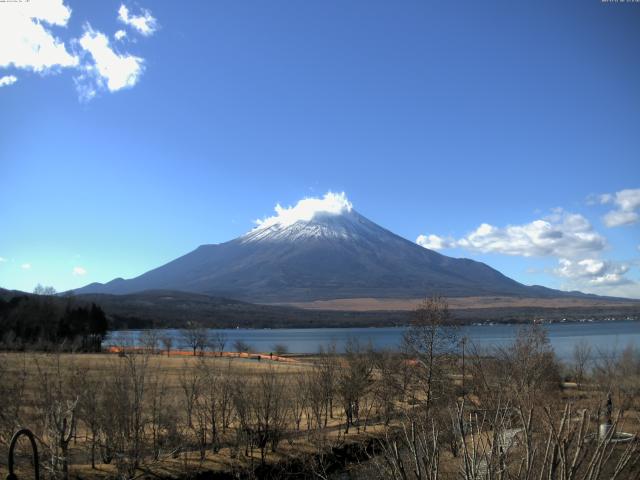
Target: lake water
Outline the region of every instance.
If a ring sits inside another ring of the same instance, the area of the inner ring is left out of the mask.
[[[390,327],[388,328],[328,328],[306,329],[231,329],[215,330],[225,332],[227,339],[226,350],[232,350],[235,341],[240,340],[248,344],[257,352],[271,352],[276,344],[284,344],[290,353],[317,353],[320,347],[335,343],[337,351],[343,351],[349,338],[356,338],[362,345],[370,343],[377,349],[393,349],[400,346],[405,327]],[[605,322],[557,323],[545,325],[552,346],[560,359],[570,359],[575,344],[581,341],[586,341],[592,346],[595,356],[599,353],[609,353],[633,345],[640,348],[640,321],[609,321]],[[481,347],[488,347],[506,345],[514,339],[519,325],[474,325],[462,327],[459,334],[468,337],[468,342]],[[136,330],[112,332],[105,340],[105,344],[138,344],[142,331]],[[158,335],[170,335],[173,339],[173,348],[183,349],[187,348],[180,330],[167,329],[157,331]]]

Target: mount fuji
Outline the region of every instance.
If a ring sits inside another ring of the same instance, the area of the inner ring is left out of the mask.
[[[77,289],[75,293],[127,294],[151,290],[173,290],[233,298],[261,303],[280,303],[353,298],[414,298],[437,294],[449,297],[504,296],[538,298],[554,298],[585,295],[578,292],[564,292],[537,286],[525,286],[483,263],[468,259],[448,257],[407,240],[374,223],[355,211],[345,195],[329,193],[320,199],[306,199],[289,208],[276,207],[276,215],[258,222],[258,226],[241,237],[219,244],[203,245],[183,256],[132,279],[119,278],[104,284],[96,283]]]

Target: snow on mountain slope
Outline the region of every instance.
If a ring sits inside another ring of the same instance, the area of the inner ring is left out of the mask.
[[[237,298],[254,302],[280,302],[362,297],[381,298],[413,298],[425,295],[466,296],[501,295],[540,297],[564,296],[568,293],[535,287],[527,287],[505,276],[485,264],[471,260],[448,257],[422,247],[383,228],[356,212],[344,194],[330,193],[319,199],[306,199],[289,208],[276,207],[276,215],[257,222],[257,227],[239,238],[220,244],[203,246],[173,261],[130,280],[117,279],[105,284],[91,284],[75,292],[80,293],[130,293],[154,289],[178,290]]]

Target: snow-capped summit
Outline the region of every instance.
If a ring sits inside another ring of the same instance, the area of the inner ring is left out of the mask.
[[[275,206],[276,215],[256,221],[257,226],[239,239],[243,242],[270,241],[294,241],[327,239],[325,240],[348,239],[355,240],[360,237],[370,235],[375,229],[376,225],[370,222],[356,212],[344,193],[337,193],[329,192],[321,198],[306,198],[298,202],[295,206],[284,208],[279,204]]]
[[[241,242],[272,241],[287,241],[318,240],[322,239],[329,240],[360,240],[387,232],[352,209],[338,213],[316,212],[311,219],[299,219],[292,223],[281,223],[277,222],[266,225],[260,225],[240,238]]]
[[[358,213],[344,193],[329,193],[320,198],[305,198],[292,207],[275,206],[275,215],[256,222],[257,226],[243,236],[221,244],[205,245],[173,261],[133,279],[113,281],[105,284],[91,284],[75,292],[80,293],[131,293],[147,290],[179,290],[234,298],[256,302],[282,302],[345,298],[413,298],[434,294],[450,296],[515,295],[533,297],[566,296],[566,293],[537,287],[527,287],[505,276],[485,264],[467,259],[457,259],[426,249],[383,228]]]

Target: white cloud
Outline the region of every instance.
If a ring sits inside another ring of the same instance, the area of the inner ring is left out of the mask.
[[[624,276],[629,270],[629,265],[622,263],[618,263],[605,260],[590,258],[586,258],[581,260],[560,259],[558,268],[553,271],[559,276],[574,280],[580,280],[589,285],[599,286],[610,285],[619,285],[632,282]]]
[[[2,257],[0,257],[0,263],[4,263],[7,262],[7,259]]]
[[[629,264],[592,258],[587,258],[579,260],[560,259],[558,268],[554,269],[553,273],[568,282],[561,287],[566,290],[577,290],[593,294],[633,298],[640,298],[640,283],[625,276],[630,268]]]
[[[71,9],[64,4],[63,0],[34,0],[29,2],[11,2],[3,3],[0,18],[0,68],[13,66],[17,68],[32,70],[36,72],[44,72],[54,68],[73,67],[78,64],[78,58],[67,50],[65,43],[52,33],[51,27],[65,27],[71,15]]]
[[[428,235],[422,235],[422,234],[417,237],[416,242],[419,245],[425,248],[433,250],[438,250],[455,247],[456,242],[453,239],[441,237],[437,235],[432,234]]]
[[[534,256],[542,256],[572,258],[579,257],[603,250],[606,245],[606,239],[594,230],[588,220],[581,215],[571,213],[558,209],[553,214],[523,225],[510,225],[503,227],[498,227],[485,222],[467,236],[456,241],[449,239],[440,242],[441,237],[434,235],[427,237],[420,235],[417,240],[427,240],[433,238],[432,244],[441,248],[459,247],[484,253],[496,253],[529,257]]]
[[[640,213],[637,211],[640,210],[640,189],[625,189],[611,194],[609,193],[600,195],[598,198],[601,204],[613,204],[616,208],[608,212],[602,219],[607,227],[614,227],[635,224],[640,220]]]
[[[79,72],[74,79],[80,98],[84,100],[92,98],[102,89],[114,92],[135,85],[138,81],[143,70],[143,58],[114,51],[109,45],[109,40],[104,34],[86,27],[81,39],[71,38],[66,42],[58,36],[68,26],[72,11],[62,0],[32,0],[28,2],[3,2],[0,14],[0,69],[7,68],[25,69],[39,73],[56,73],[65,68],[73,69]],[[151,35],[157,28],[157,22],[148,10],[142,10],[140,15],[131,15],[123,4],[118,12],[121,21],[145,35]],[[10,85],[18,79],[13,74],[0,77],[0,87]],[[115,40],[123,40],[128,33],[121,28],[114,35]]]
[[[87,274],[87,270],[84,268],[80,266],[77,266],[73,268],[72,273],[75,276],[83,276]]]
[[[626,189],[615,193],[615,203],[623,210],[627,211],[634,210],[640,208],[640,189]]]
[[[351,211],[352,205],[347,198],[345,192],[339,193],[328,192],[321,198],[306,198],[298,201],[296,205],[291,207],[283,207],[278,203],[275,208],[276,215],[260,220],[255,220],[259,228],[264,228],[278,224],[284,227],[291,225],[300,220],[307,221],[311,220],[315,215],[319,213],[338,214]]]
[[[149,10],[143,9],[141,11],[141,15],[131,15],[127,7],[122,3],[118,11],[118,20],[123,23],[133,28],[143,35],[148,36],[152,35],[157,30],[157,21],[151,14]]]
[[[606,214],[603,218],[604,223],[608,227],[614,227],[626,225],[630,225],[636,223],[640,217],[637,213],[632,211],[616,210],[612,210]]]
[[[90,54],[94,63],[85,67],[85,75],[80,76],[76,81],[80,94],[86,98],[92,98],[98,89],[106,88],[112,92],[135,85],[143,71],[143,59],[132,55],[120,55],[110,48],[108,37],[100,32],[92,30],[87,24],[84,35],[80,38],[79,43],[82,48]],[[95,81],[95,85],[86,83],[91,79]]]
[[[0,78],[0,87],[8,86],[13,84],[17,82],[18,78],[13,75],[7,75]]]
[[[25,270],[27,270],[31,269],[32,265],[29,263],[25,263],[21,265],[21,268]]]
[[[420,235],[415,242],[429,249],[453,248],[458,247],[473,251],[530,257],[554,257],[558,259],[558,267],[549,272],[567,281],[561,288],[568,290],[576,290],[603,295],[640,298],[640,283],[627,277],[631,264],[600,259],[599,255],[607,245],[606,239],[593,229],[589,221],[584,216],[556,209],[552,214],[522,225],[509,225],[501,228],[485,222],[466,236],[457,240],[433,235]]]

